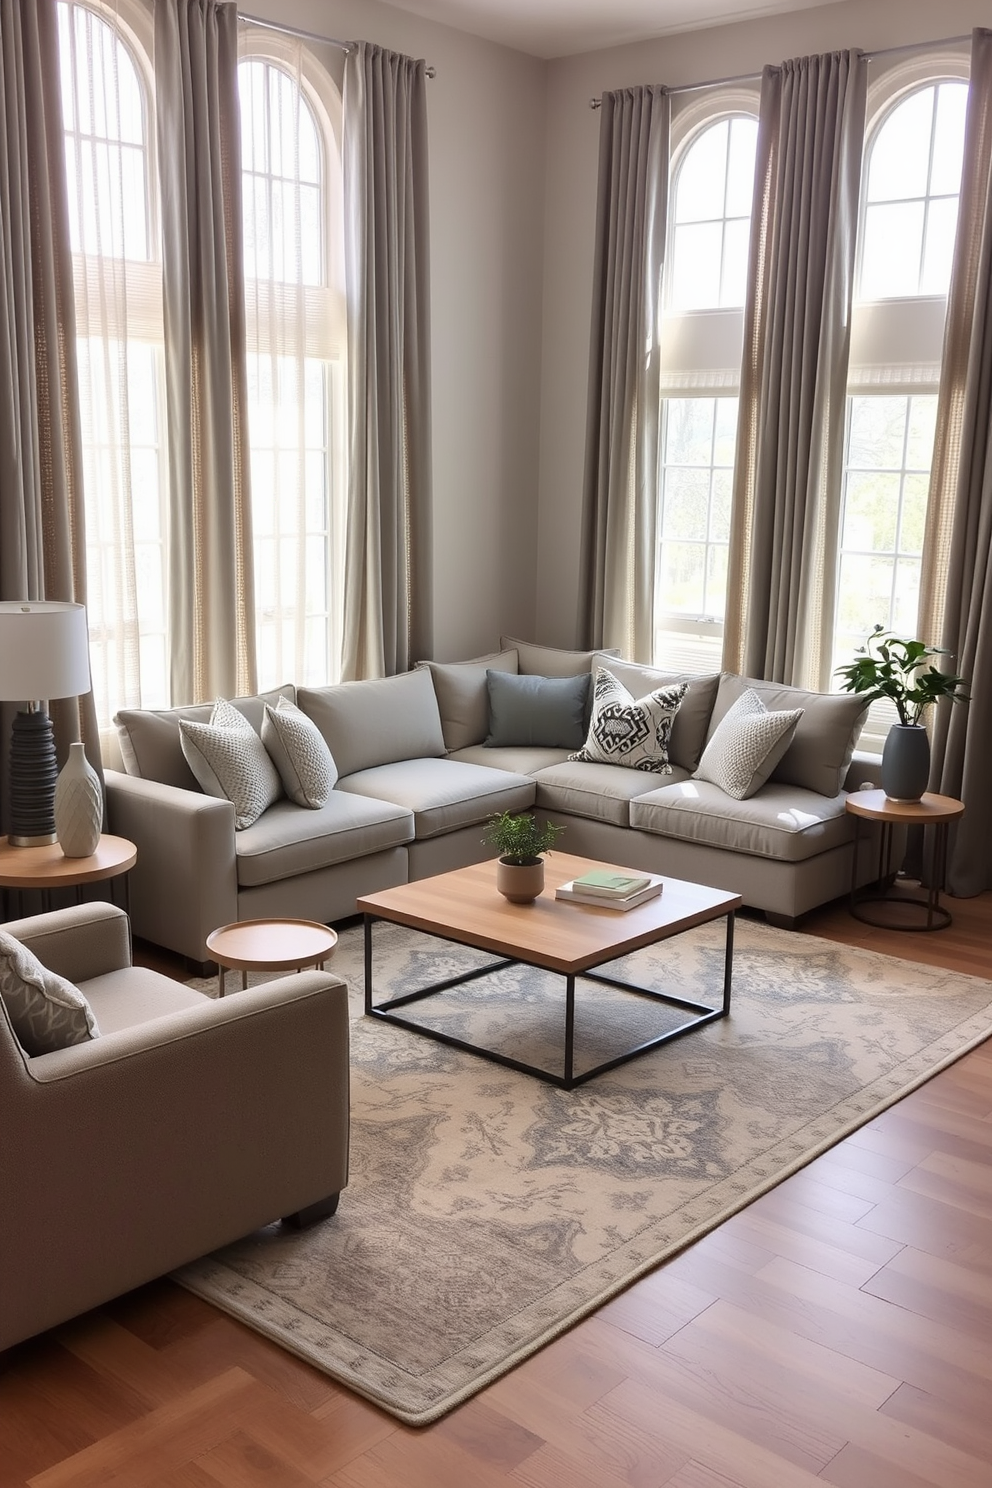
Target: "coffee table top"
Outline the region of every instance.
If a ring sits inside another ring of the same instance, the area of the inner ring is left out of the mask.
[[[318,922],[300,919],[279,918],[250,920],[230,924],[212,931],[206,940],[207,949],[219,964],[234,970],[287,970],[324,960],[336,946],[338,937],[333,929]]]
[[[493,859],[358,898],[359,911],[564,974],[574,974],[737,910],[743,903],[741,896],[665,876],[662,894],[628,911],[554,899],[556,887],[598,866],[624,872],[639,872],[621,865],[605,864],[557,851],[545,858],[545,891],[531,904],[520,905],[507,902],[495,887],[496,863]]]

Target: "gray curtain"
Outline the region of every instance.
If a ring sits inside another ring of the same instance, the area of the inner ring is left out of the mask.
[[[947,310],[921,590],[920,633],[948,650],[951,660],[943,664],[969,679],[970,704],[941,704],[934,723],[931,789],[964,801],[967,811],[953,830],[947,885],[953,895],[968,896],[992,888],[992,791],[988,761],[992,722],[992,31],[974,31],[958,223]]]
[[[349,484],[346,547],[342,674],[349,679],[398,673],[432,654],[432,556],[427,135],[425,64],[362,41],[346,57],[343,100],[343,162],[349,354]]]
[[[764,70],[761,92],[732,521],[723,665],[729,670],[818,690],[829,687],[852,291],[866,99],[866,62],[858,51],[796,59]]]
[[[171,688],[174,704],[255,690],[254,596],[247,411],[236,5],[212,0],[158,0],[154,7],[157,128],[162,215],[167,411],[171,493],[169,533]]]
[[[0,0],[0,599],[47,599],[85,603],[85,537],[82,496],[82,462],[78,411],[72,270],[67,207],[55,0]],[[83,698],[51,703],[59,763],[67,757],[69,743],[82,737],[91,763],[100,770],[99,741],[92,693]],[[7,759],[13,709],[4,707],[0,743],[5,808]]]
[[[666,237],[671,100],[663,87],[652,85],[604,93],[601,108],[599,168],[580,583],[580,640],[585,647],[619,647],[623,654],[650,661],[653,654],[653,595],[655,583],[655,540],[660,467],[659,302]]]

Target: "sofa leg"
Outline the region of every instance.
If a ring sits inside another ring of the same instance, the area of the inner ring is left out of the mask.
[[[787,930],[796,930],[800,924],[800,918],[788,916],[780,913],[766,910],[765,915],[767,923],[776,928]]]
[[[332,1216],[337,1210],[340,1194],[335,1193],[283,1218],[282,1222],[293,1229],[301,1230]]]

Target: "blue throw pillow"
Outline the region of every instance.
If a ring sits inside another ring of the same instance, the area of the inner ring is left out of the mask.
[[[590,674],[562,678],[511,674],[487,669],[490,731],[485,743],[492,747],[544,747],[572,750],[580,747],[584,741],[590,680]]]

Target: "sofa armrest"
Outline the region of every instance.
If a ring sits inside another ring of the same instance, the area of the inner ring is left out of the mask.
[[[93,902],[73,906],[7,923],[1,927],[28,947],[47,968],[75,983],[129,967],[131,963],[131,944],[128,918],[124,911],[106,902]]]
[[[136,843],[137,859],[130,877],[130,912],[134,934],[200,962],[207,958],[205,939],[212,930],[237,919],[237,877],[235,847],[234,807],[229,801],[113,771],[105,771],[109,830]]]
[[[843,787],[845,791],[854,792],[870,782],[872,788],[881,788],[881,755],[865,751],[855,751],[846,775]]]

